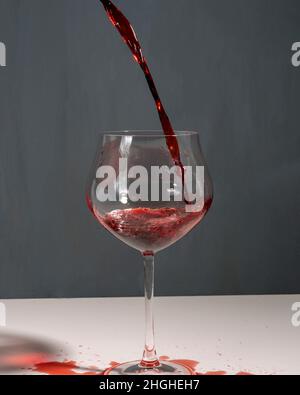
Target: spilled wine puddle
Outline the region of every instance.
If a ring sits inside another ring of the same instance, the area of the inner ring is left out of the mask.
[[[66,360],[61,362],[57,361],[48,362],[36,364],[32,369],[33,372],[42,373],[49,375],[103,375],[103,371],[98,370],[98,368],[93,366],[88,367],[84,367],[78,366],[75,361],[68,361]]]
[[[66,360],[61,362],[57,361],[47,362],[35,364],[32,370],[33,372],[51,375],[105,375],[106,371],[118,366],[120,363],[113,361],[108,365],[110,365],[107,369],[101,370],[94,366],[84,367],[78,365],[75,361],[70,361]],[[194,360],[182,359],[171,359],[165,356],[160,357],[160,361],[169,361],[175,363],[180,364],[188,368],[192,371],[194,375],[205,376],[205,375],[216,376],[221,376],[228,375],[227,371],[215,370],[217,371],[198,372],[197,367],[199,366],[199,362]],[[238,376],[254,375],[249,372],[244,372],[242,371],[235,374]]]

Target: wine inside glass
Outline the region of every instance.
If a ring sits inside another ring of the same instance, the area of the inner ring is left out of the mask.
[[[188,375],[193,373],[188,367],[168,361],[160,361],[157,356],[154,338],[154,324],[152,307],[154,291],[154,255],[178,241],[200,223],[212,205],[213,193],[212,183],[202,152],[198,134],[194,132],[177,132],[173,135],[167,136],[169,145],[172,140],[179,146],[181,167],[175,165],[166,142],[166,135],[162,132],[127,132],[102,134],[88,184],[87,197],[88,206],[99,223],[120,240],[142,253],[144,263],[146,323],[145,346],[142,360],[121,364],[109,370],[106,374],[115,375],[163,375]]]

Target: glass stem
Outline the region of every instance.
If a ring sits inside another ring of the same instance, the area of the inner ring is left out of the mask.
[[[157,355],[155,346],[154,331],[153,301],[154,297],[154,253],[144,253],[144,275],[145,297],[145,346],[144,351],[143,358],[141,362],[141,367],[150,369],[156,367],[160,365]]]

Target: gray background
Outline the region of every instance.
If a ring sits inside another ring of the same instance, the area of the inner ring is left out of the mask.
[[[176,129],[200,130],[202,143],[215,185],[215,199],[213,208],[200,227],[179,243],[158,255],[156,291],[161,295],[280,293],[300,293],[299,234],[299,112],[300,70],[291,66],[291,45],[300,39],[300,0],[116,0],[132,21],[143,44],[163,99]],[[109,235],[98,225],[85,206],[84,192],[86,179],[100,131],[126,129],[158,129],[159,124],[151,98],[139,69],[131,60],[129,53],[110,24],[97,0],[0,0],[0,40],[7,45],[7,68],[0,68],[0,298],[33,297],[128,296],[141,294],[143,271],[139,255]]]

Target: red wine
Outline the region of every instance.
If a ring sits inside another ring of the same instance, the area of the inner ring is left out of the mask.
[[[161,208],[157,209],[143,208],[116,210],[102,216],[94,208],[94,214],[100,223],[117,237],[127,244],[143,253],[155,253],[171,245],[183,237],[199,223],[207,212],[211,204],[210,200],[205,203],[203,208],[200,212],[190,213],[186,212],[184,208]]]
[[[42,363],[35,364],[31,370],[36,373],[40,373],[50,375],[69,375],[67,376],[76,375],[108,375],[110,372],[121,364],[117,362],[111,362],[109,367],[100,372],[98,368],[93,366],[86,368],[82,367],[74,361],[69,361],[68,360],[61,362],[57,361]],[[229,374],[225,371],[221,370],[202,372],[197,372],[197,368],[200,362],[194,360],[182,359],[176,359],[172,360],[168,357],[160,357],[160,362],[168,361],[182,365],[189,369],[193,375],[197,375],[202,376],[204,375],[221,376]],[[241,371],[235,374],[236,376],[251,375],[255,374],[245,371]]]
[[[163,130],[166,137],[166,142],[174,162],[174,164],[181,168],[183,185],[184,185],[184,168],[181,161],[178,142],[173,128],[159,95],[149,68],[136,34],[130,22],[118,8],[109,0],[100,0],[102,3],[106,11],[111,22],[119,32],[122,38],[129,48],[135,61],[139,64],[144,74],[155,103]]]
[[[104,371],[100,373],[99,368],[92,366],[86,368],[78,366],[75,361],[70,361],[66,360],[62,362],[56,361],[35,364],[32,370],[34,372],[43,373],[43,374],[60,376],[65,375],[71,376],[72,375],[82,375],[86,376],[91,375],[104,375]]]

